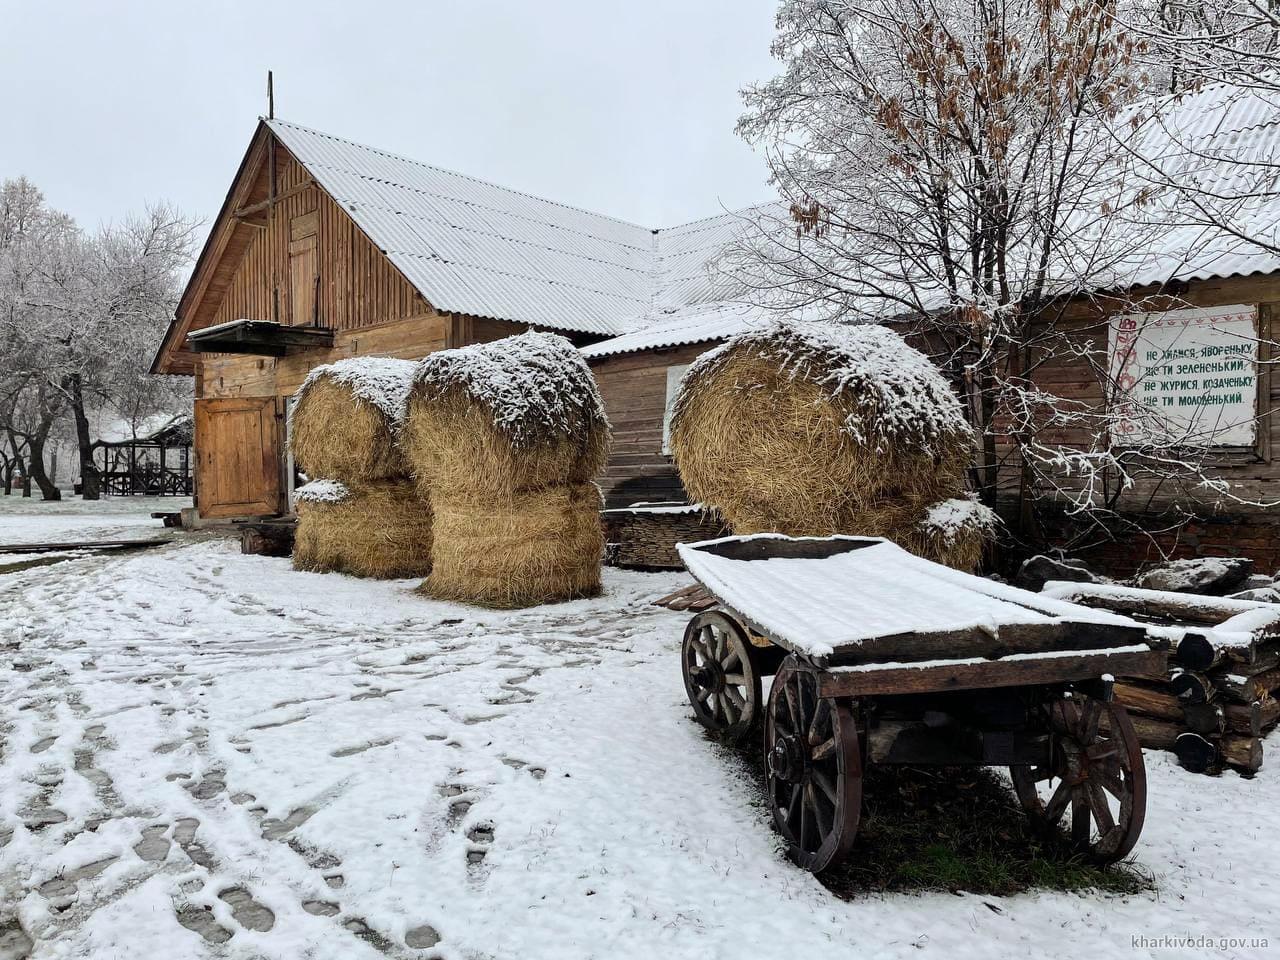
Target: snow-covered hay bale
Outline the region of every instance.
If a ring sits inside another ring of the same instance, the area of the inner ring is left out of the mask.
[[[438,496],[433,503],[435,514],[435,543],[432,572],[420,589],[430,597],[504,608],[522,607],[597,595],[601,588],[600,571],[604,540],[600,518],[601,494],[593,482],[545,487],[500,498],[459,495]]]
[[[670,441],[680,474],[690,497],[718,510],[738,534],[772,531],[793,535],[857,534],[883,536],[904,543],[932,505],[961,494],[974,440],[955,392],[928,358],[885,327],[781,321],[737,336],[697,360],[685,374],[674,407]]]
[[[333,480],[315,480],[295,492],[295,506],[298,518],[293,556],[294,569],[315,572],[339,572],[369,578],[402,578],[423,576],[431,572],[432,542],[432,512],[429,504],[420,498],[411,479],[372,481],[350,486]]]
[[[348,358],[314,368],[296,394],[291,416],[290,443],[295,461],[309,476],[335,478],[350,483],[408,476],[409,469],[398,443],[406,399],[417,364],[413,361],[373,357]]]
[[[928,509],[923,517],[900,541],[901,546],[922,557],[961,570],[972,571],[978,566],[985,545],[994,537],[1000,523],[996,513],[972,497],[959,497],[940,502]]]
[[[563,336],[531,332],[495,341],[432,353],[419,364],[408,400],[402,444],[421,486],[446,491],[487,491],[497,496],[554,485],[590,481],[604,466],[609,449],[609,425],[593,375],[578,350]]]

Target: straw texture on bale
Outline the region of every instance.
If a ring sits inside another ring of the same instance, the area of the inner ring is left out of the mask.
[[[602,469],[608,457],[609,426],[593,375],[578,350],[565,338],[551,334],[532,332],[496,341],[433,353],[419,364],[408,398],[406,419],[401,442],[421,489],[446,492],[464,490],[507,496],[554,484],[587,482]]]
[[[671,445],[681,478],[691,497],[719,511],[737,534],[772,531],[793,535],[823,536],[839,533],[888,537],[904,546],[932,505],[961,494],[974,440],[955,393],[933,364],[889,329],[873,325],[845,326],[783,321],[738,336],[700,358],[686,372],[672,412]]]
[[[349,486],[322,479],[300,489],[294,502],[298,518],[293,556],[294,569],[316,572],[338,572],[369,578],[403,578],[423,576],[431,572],[432,544],[432,512],[428,503],[419,498],[414,484],[410,480],[375,481]]]
[[[415,362],[386,358],[359,357],[315,367],[297,392],[291,414],[290,445],[296,463],[310,476],[334,478],[350,483],[408,476],[409,468],[398,443],[406,398],[416,366]]]
[[[601,491],[592,482],[553,486],[500,498],[468,496],[464,493],[439,494],[433,499],[435,541],[432,572],[420,589],[433,598],[505,608],[513,608],[598,595],[601,589],[600,570],[604,541],[600,515]]]
[[[900,545],[922,557],[961,570],[972,571],[979,565],[985,545],[994,537],[1000,522],[994,511],[970,497],[960,497],[940,502],[931,507],[914,527],[902,535]]]

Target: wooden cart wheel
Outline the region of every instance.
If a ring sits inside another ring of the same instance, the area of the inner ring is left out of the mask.
[[[740,741],[750,733],[759,717],[762,698],[761,675],[752,658],[751,645],[743,628],[732,618],[720,611],[704,611],[693,617],[686,628],[682,645],[682,672],[688,697],[698,720],[709,729],[734,741]]]
[[[850,851],[859,824],[862,794],[862,763],[850,701],[818,698],[816,673],[798,666],[789,656],[774,679],[766,714],[765,745],[768,791],[775,824],[786,842],[789,856],[800,866],[816,874],[840,862]]]
[[[1048,709],[1048,727],[1053,739],[1049,766],[1012,766],[1011,773],[1016,793],[1026,813],[1045,830],[1053,830],[1068,813],[1072,845],[1098,863],[1113,863],[1131,852],[1142,830],[1146,805],[1145,767],[1138,738],[1123,705],[1078,695],[1053,702]]]

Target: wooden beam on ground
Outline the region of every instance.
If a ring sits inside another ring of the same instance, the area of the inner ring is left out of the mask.
[[[142,549],[165,545],[173,541],[169,538],[154,538],[156,539],[134,540],[93,541],[23,544],[0,544],[0,554],[23,554],[72,551],[80,550],[109,551],[133,549]]]

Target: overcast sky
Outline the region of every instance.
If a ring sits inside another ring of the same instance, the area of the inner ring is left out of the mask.
[[[525,191],[658,228],[767,199],[764,162],[734,135],[741,86],[777,72],[768,51],[776,0],[553,0],[450,2],[444,0],[179,3],[0,0],[5,43],[0,60],[0,178],[25,174],[39,185],[51,203],[90,227],[162,198],[207,221],[216,213],[265,103],[265,70],[275,70],[276,116]]]

